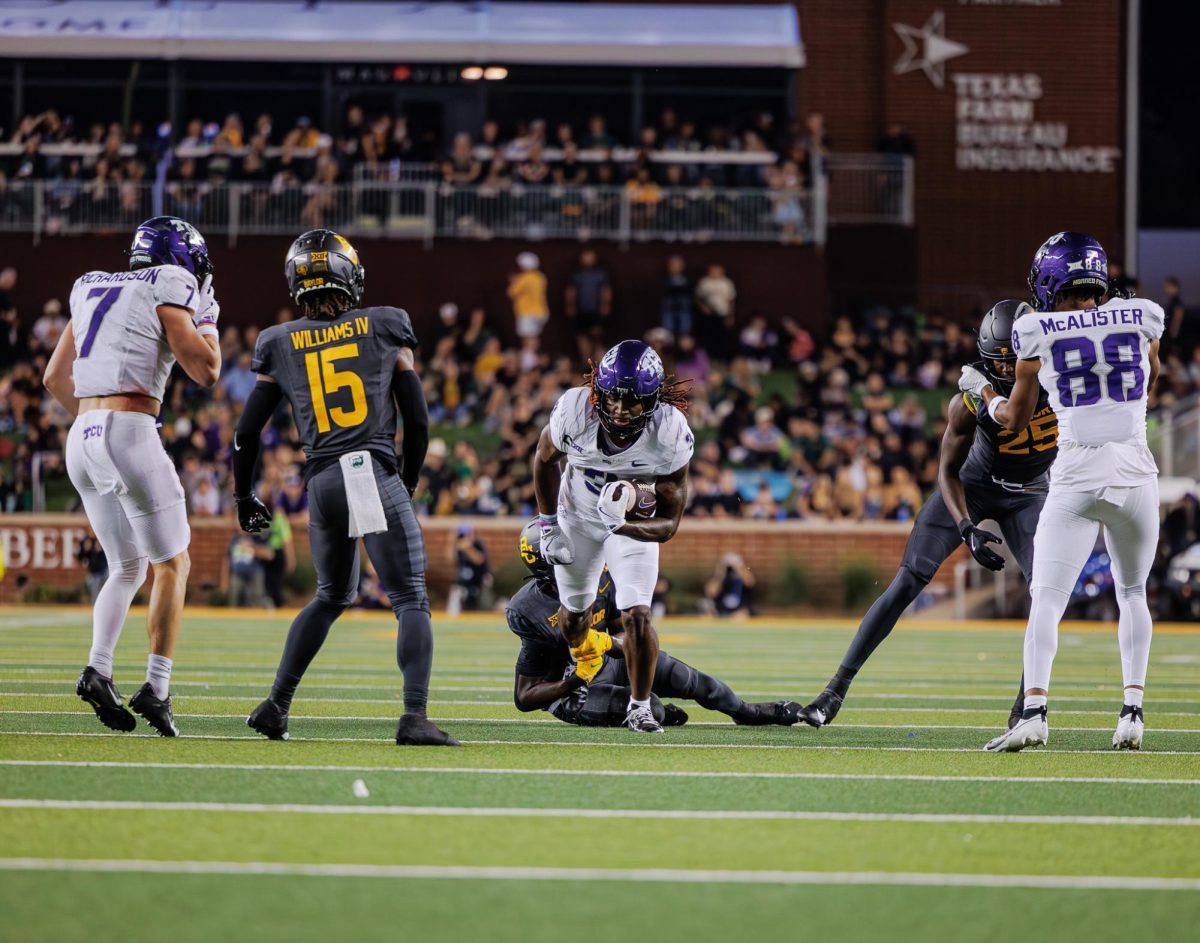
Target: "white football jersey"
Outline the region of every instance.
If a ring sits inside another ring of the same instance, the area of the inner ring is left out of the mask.
[[[1117,299],[1098,307],[1066,312],[1030,312],[1015,320],[1012,346],[1020,359],[1040,359],[1039,379],[1058,418],[1059,454],[1050,472],[1054,487],[1086,491],[1138,485],[1156,477],[1159,472],[1145,441],[1150,344],[1163,336],[1164,311],[1157,303],[1143,298]]]
[[[93,270],[77,279],[71,293],[70,305],[76,354],[73,373],[77,398],[136,392],[162,401],[166,382],[175,360],[156,309],[162,303],[202,311],[217,304],[210,289],[201,299],[198,283],[192,273],[177,265],[162,265],[131,271],[110,273]]]
[[[599,440],[600,416],[590,401],[591,391],[585,387],[576,387],[563,394],[555,405],[548,423],[554,446],[567,455],[567,471],[560,493],[560,506],[577,513],[594,512],[601,489],[613,480],[651,480],[674,473],[690,461],[694,446],[694,438],[683,413],[671,405],[659,404],[638,439],[622,452],[610,455],[601,448]]]

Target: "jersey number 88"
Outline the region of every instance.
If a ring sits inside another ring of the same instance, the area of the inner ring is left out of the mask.
[[[1060,402],[1063,407],[1076,407],[1093,405],[1102,399],[1101,376],[1094,371],[1099,362],[1095,343],[1087,337],[1072,337],[1057,340],[1051,348],[1054,368],[1058,374],[1057,386]],[[1126,332],[1108,335],[1103,342],[1103,360],[1111,368],[1104,379],[1109,399],[1119,402],[1136,401],[1143,397],[1145,376],[1141,364],[1141,350],[1139,334]],[[1077,355],[1079,363],[1071,363],[1071,354]],[[1127,375],[1132,377],[1132,383],[1127,385],[1125,379]],[[1122,356],[1125,349],[1129,351],[1129,358]],[[1080,387],[1076,387],[1076,380],[1082,381]]]

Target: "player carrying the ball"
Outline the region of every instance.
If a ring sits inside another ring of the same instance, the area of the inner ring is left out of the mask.
[[[617,588],[615,601],[627,629],[624,650],[631,690],[625,723],[634,732],[661,733],[664,729],[651,711],[650,696],[660,647],[649,607],[658,575],[659,544],[671,539],[678,528],[686,502],[687,472],[695,441],[685,419],[686,385],[667,379],[659,355],[642,341],[626,340],[609,349],[580,385],[560,397],[540,438],[533,462],[543,558],[554,566],[561,605],[559,625],[576,661],[591,661],[599,667],[607,636],[591,628],[591,612],[601,571],[607,565]]]

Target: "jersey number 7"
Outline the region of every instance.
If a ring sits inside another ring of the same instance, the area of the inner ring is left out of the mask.
[[[343,428],[356,427],[367,418],[368,409],[364,385],[360,377],[351,370],[338,370],[335,362],[339,360],[358,357],[358,343],[351,343],[305,354],[305,364],[310,387],[310,394],[319,433],[328,433],[331,429],[331,422]],[[326,396],[345,388],[349,389],[351,397],[351,409],[340,406],[327,407]]]

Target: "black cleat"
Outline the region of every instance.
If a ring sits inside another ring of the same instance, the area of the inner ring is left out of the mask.
[[[136,729],[137,721],[124,704],[123,699],[111,678],[104,677],[94,668],[89,665],[84,668],[77,682],[76,692],[80,699],[92,707],[100,721],[108,728],[123,732],[130,732]]]
[[[267,698],[256,707],[247,718],[246,722],[247,726],[271,740],[283,741],[289,739],[288,728],[288,713],[280,708],[271,698]]]
[[[1022,720],[1024,711],[1024,702],[1023,699],[1014,703],[1011,709],[1007,724],[1007,729],[1011,730]]]
[[[838,713],[843,702],[843,697],[826,688],[811,704],[798,709],[798,720],[802,720],[812,727],[819,727],[831,724]]]
[[[145,682],[130,700],[130,709],[141,716],[163,737],[175,737],[180,734],[173,718],[170,696],[163,700],[156,697],[149,682]]]
[[[686,724],[688,720],[688,715],[680,706],[673,704],[663,704],[664,712],[663,726],[668,727],[682,726]]]
[[[757,726],[775,725],[780,726],[794,726],[801,718],[800,714],[803,709],[796,702],[786,701],[779,701],[768,703],[754,703],[744,705],[750,710],[747,714],[740,717],[735,717],[734,721],[736,725]]]
[[[413,746],[456,746],[460,745],[456,739],[440,729],[424,716],[405,713],[400,719],[396,735],[396,745]]]

